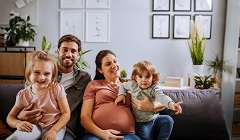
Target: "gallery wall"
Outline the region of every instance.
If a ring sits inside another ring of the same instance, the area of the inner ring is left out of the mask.
[[[110,12],[110,38],[109,42],[83,42],[83,50],[93,50],[85,55],[84,59],[89,62],[91,68],[86,70],[94,77],[95,71],[95,66],[94,62],[96,54],[103,49],[109,49],[116,53],[118,59],[122,69],[126,69],[129,77],[131,73],[133,65],[139,61],[143,60],[147,60],[152,62],[161,74],[160,82],[163,82],[165,77],[170,76],[180,76],[184,78],[185,86],[187,82],[188,73],[192,73],[192,64],[188,49],[187,39],[173,39],[173,19],[174,15],[190,15],[192,19],[195,14],[208,14],[212,15],[212,20],[211,39],[207,40],[207,46],[205,55],[205,59],[212,59],[216,53],[222,55],[223,49],[225,20],[226,0],[213,0],[213,11],[209,12],[194,12],[194,0],[192,0],[190,12],[177,11],[173,11],[173,0],[170,0],[170,11],[153,11],[153,0],[112,0],[109,8],[103,9]],[[36,29],[37,35],[35,41],[32,45],[40,49],[41,40],[43,36],[46,36],[47,40],[52,42],[55,47],[60,36],[60,14],[62,11],[71,10],[88,12],[89,11],[100,10],[95,8],[64,9],[60,8],[60,0],[38,0],[38,25],[34,27]],[[170,31],[169,38],[165,39],[152,38],[152,18],[153,14],[169,14],[170,18],[170,23],[169,27]],[[5,2],[4,0],[0,0],[1,4]],[[51,50],[53,54],[56,47]]]

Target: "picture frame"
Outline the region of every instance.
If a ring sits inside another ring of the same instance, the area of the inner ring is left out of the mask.
[[[106,11],[103,10],[99,11],[86,11],[86,34],[85,41],[88,42],[110,42],[110,11]]]
[[[84,1],[84,0],[60,0],[60,8],[84,8],[84,4],[85,6]]]
[[[60,11],[60,37],[66,34],[72,34],[76,36],[83,42],[84,42],[84,12],[82,11],[69,10],[65,11]]]
[[[192,3],[191,5],[191,0],[173,0],[173,11],[183,11],[188,12],[189,11],[190,12],[191,11],[191,7]]]
[[[86,8],[110,8],[110,0],[100,0],[102,1],[98,0],[86,0]]]
[[[195,23],[200,22],[200,26],[201,24],[200,29],[201,27],[200,31],[202,31],[202,37],[207,39],[211,39],[211,35],[212,23],[212,15],[206,15],[200,14],[196,14],[195,16],[194,14],[194,19]]]
[[[213,10],[213,1],[211,0],[195,0],[194,5],[194,11],[197,12],[212,12]]]
[[[153,0],[153,11],[170,11],[170,0]]]
[[[173,38],[176,39],[189,39],[190,37],[190,25],[191,15],[174,15],[173,20],[174,18],[173,33]]]
[[[168,14],[153,14],[152,17],[152,38],[157,38],[168,39],[170,36],[170,15]]]

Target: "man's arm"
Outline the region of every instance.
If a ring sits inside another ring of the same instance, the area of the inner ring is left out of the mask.
[[[31,123],[36,124],[42,119],[43,115],[42,113],[43,113],[41,109],[32,110],[32,109],[34,106],[34,104],[31,104],[31,105],[25,108],[19,113],[17,117],[18,119],[23,121],[27,121]]]

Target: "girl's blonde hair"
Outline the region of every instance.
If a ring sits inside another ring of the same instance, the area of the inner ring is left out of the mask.
[[[27,81],[27,82],[31,83],[30,78],[30,74],[31,76],[32,69],[35,63],[39,61],[51,62],[53,66],[52,69],[52,81],[53,83],[57,75],[58,71],[57,64],[56,65],[56,60],[53,55],[49,54],[50,53],[40,50],[42,51],[39,51],[33,52],[28,62],[28,66],[27,64],[25,72],[25,77]]]
[[[160,78],[160,73],[156,72],[154,65],[151,62],[147,61],[142,61],[134,65],[134,68],[132,72],[131,78],[132,80],[136,80],[136,76],[142,74],[144,70],[145,71],[146,70],[150,76],[151,74],[152,76],[152,85],[156,85],[158,82]]]

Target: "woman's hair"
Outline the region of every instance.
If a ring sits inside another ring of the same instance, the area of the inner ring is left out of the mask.
[[[142,61],[134,65],[134,68],[132,72],[131,78],[132,80],[136,80],[136,76],[142,74],[144,70],[145,71],[146,70],[150,76],[151,74],[152,76],[152,85],[154,85],[158,83],[160,77],[160,73],[156,72],[154,65],[150,62],[146,61]]]
[[[69,34],[63,36],[59,39],[58,44],[58,48],[59,50],[62,43],[63,42],[73,42],[77,43],[78,47],[78,52],[82,51],[81,50],[81,43],[80,39],[73,35]]]
[[[96,73],[94,79],[95,80],[101,80],[105,79],[104,75],[97,70],[100,69],[101,69],[102,64],[102,60],[106,55],[111,54],[115,56],[116,58],[116,56],[112,51],[108,50],[101,50],[97,55],[95,60],[96,68]]]
[[[27,67],[26,65],[25,76],[26,80],[31,83],[30,78],[31,72],[32,74],[32,69],[35,63],[40,61],[51,62],[53,66],[52,69],[52,81],[53,83],[57,75],[58,71],[58,70],[57,66],[56,61],[53,55],[52,55],[47,52],[40,50],[42,51],[39,51],[33,52],[30,58]]]

